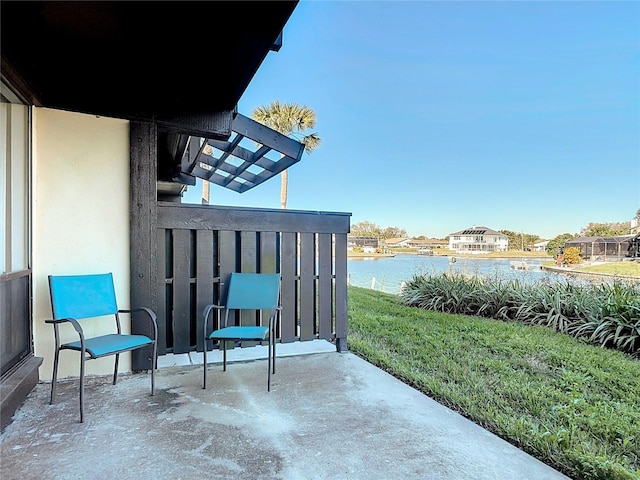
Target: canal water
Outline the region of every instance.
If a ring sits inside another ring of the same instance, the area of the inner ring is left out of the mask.
[[[347,267],[350,285],[382,291],[389,293],[398,293],[402,283],[410,280],[415,275],[427,274],[436,275],[447,272],[455,274],[474,275],[508,280],[517,279],[525,283],[534,283],[544,281],[554,281],[566,278],[561,275],[544,271],[539,268],[542,261],[549,261],[552,257],[536,258],[526,258],[527,263],[538,267],[527,270],[518,270],[511,268],[510,261],[515,259],[497,259],[458,257],[430,256],[400,254],[393,257],[371,257],[349,258]]]

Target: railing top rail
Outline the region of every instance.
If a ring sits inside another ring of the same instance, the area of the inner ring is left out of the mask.
[[[168,202],[158,202],[158,228],[249,231],[305,232],[316,233],[330,233],[345,234],[349,232],[351,213],[291,210],[187,204],[179,204]]]
[[[286,209],[286,210],[275,208],[251,207],[220,205],[206,205],[170,202],[164,201],[159,201],[157,206],[164,207],[173,207],[197,209],[216,210],[224,211],[225,210],[244,211],[265,213],[306,214],[319,215],[342,216],[351,217],[353,213],[349,212],[323,211]]]

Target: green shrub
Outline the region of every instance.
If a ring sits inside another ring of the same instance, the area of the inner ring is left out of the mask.
[[[570,247],[565,249],[563,254],[564,256],[564,261],[568,264],[580,264],[582,261],[581,252],[579,248],[575,247]]]

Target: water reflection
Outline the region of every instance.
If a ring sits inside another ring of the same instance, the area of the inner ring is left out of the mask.
[[[451,261],[452,257],[407,255],[398,255],[394,257],[369,258],[348,258],[348,272],[351,285],[379,290],[389,293],[399,293],[401,282],[410,280],[414,275],[426,274],[437,275],[445,272],[468,275],[479,275],[485,277],[498,278],[506,280],[517,279],[524,283],[551,282],[560,280],[565,281],[567,277],[554,273],[547,272],[539,269],[521,270],[512,269],[510,265],[510,259],[495,259],[460,257],[455,257],[455,263]],[[539,265],[543,261],[549,261],[551,257],[527,258],[527,263]]]

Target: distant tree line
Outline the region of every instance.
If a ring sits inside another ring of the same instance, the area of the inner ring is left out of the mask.
[[[384,240],[392,238],[405,238],[408,236],[406,230],[396,227],[382,227],[370,221],[363,221],[353,224],[351,227],[351,235],[365,237],[370,237]]]
[[[534,244],[542,240],[538,235],[532,234],[526,234],[522,232],[515,232],[507,230],[500,230],[500,232],[508,237],[509,250],[517,250],[521,251],[528,250],[533,250]]]
[[[567,241],[580,237],[602,236],[607,237],[625,235],[631,233],[631,222],[612,222],[610,223],[590,223],[581,229],[579,233],[563,233],[550,240],[547,246],[547,252],[554,255],[562,249]],[[399,238],[408,237],[406,230],[398,227],[382,227],[370,221],[362,221],[351,225],[351,234],[355,236],[369,237],[381,239]],[[509,250],[533,250],[534,244],[543,241],[539,235],[521,232],[515,232],[507,230],[501,230],[499,232],[509,236]],[[634,219],[640,219],[640,209],[637,209]],[[423,234],[413,239],[427,239]]]

